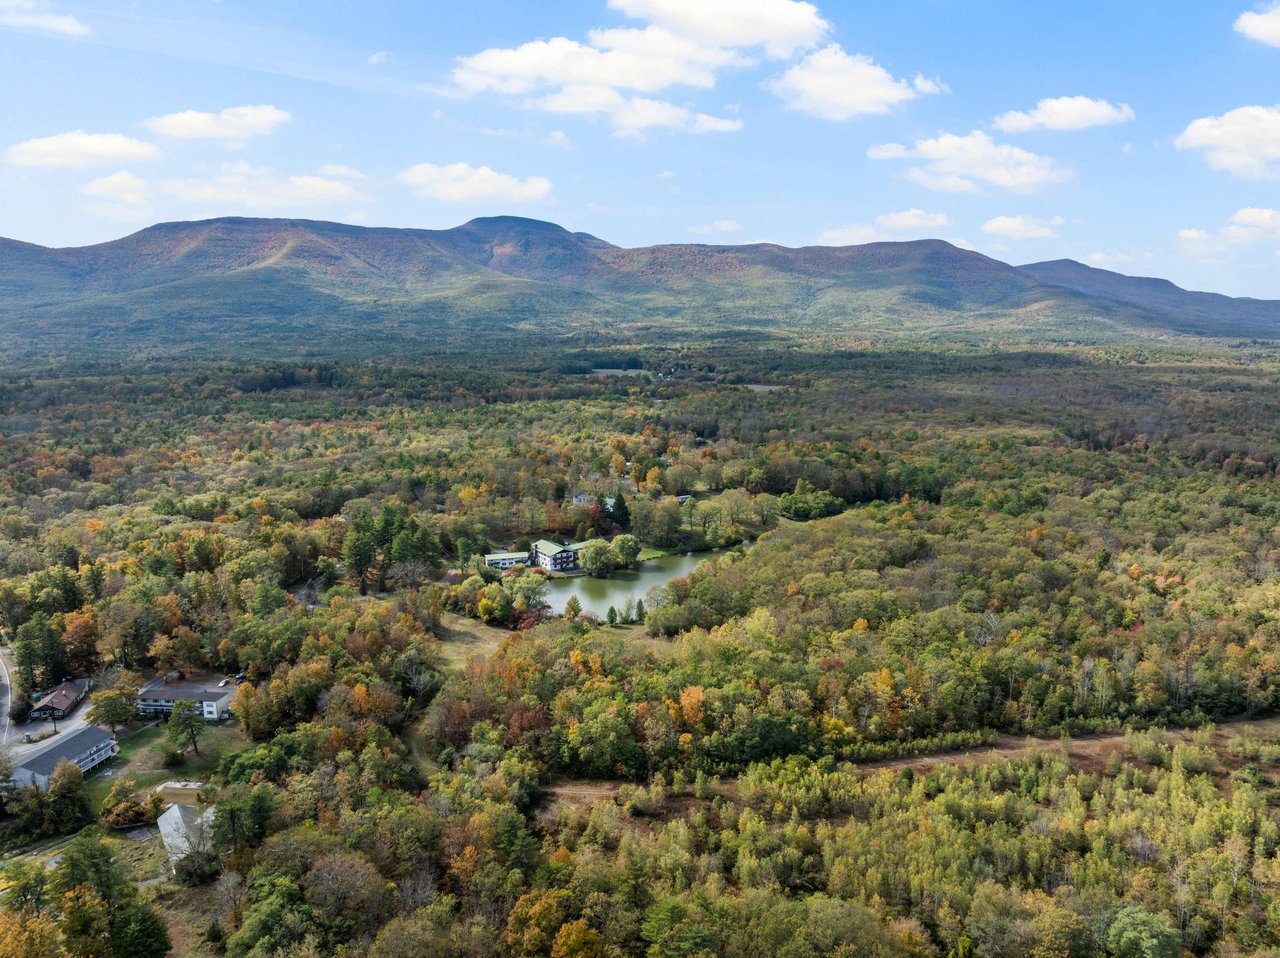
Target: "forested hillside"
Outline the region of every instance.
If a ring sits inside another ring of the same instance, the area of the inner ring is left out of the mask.
[[[375,357],[392,348],[413,356],[464,355],[479,335],[495,346],[512,341],[539,349],[549,336],[573,338],[577,346],[597,339],[664,343],[698,339],[711,330],[769,336],[830,333],[878,343],[1097,343],[1199,336],[1273,339],[1280,321],[1280,304],[1186,293],[1173,286],[1087,270],[1012,266],[938,240],[842,247],[666,245],[628,250],[547,222],[492,216],[447,231],[368,228],[316,221],[231,218],[154,226],[118,240],[84,248],[50,249],[0,239],[0,342],[11,355],[28,358],[191,354],[232,359],[249,343],[261,356]],[[1080,274],[1111,276],[1116,282],[1081,282]]]
[[[1280,944],[1276,902],[1280,756],[1273,716],[1280,696],[1280,507],[1275,496],[1280,369],[1263,347],[853,350],[795,336],[784,351],[740,338],[701,345],[522,350],[459,363],[156,364],[25,370],[0,385],[0,625],[10,646],[15,716],[66,674],[97,677],[90,715],[122,739],[109,776],[65,771],[51,790],[13,789],[5,798],[8,893],[0,901],[0,947],[75,954],[99,944],[192,956],[881,955],[1147,956],[1268,954]],[[601,617],[547,598],[560,579],[533,568],[490,569],[483,558],[547,539],[587,543],[592,574],[625,577],[650,556],[708,550],[700,567]],[[172,669],[233,681],[230,722],[144,726],[135,713],[138,685]],[[155,786],[177,777],[204,780],[211,838],[169,867],[156,838],[125,839],[160,811]],[[976,764],[925,759],[1040,736],[1030,752]]]

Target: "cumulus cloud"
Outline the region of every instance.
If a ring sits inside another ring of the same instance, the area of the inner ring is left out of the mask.
[[[562,36],[534,40],[518,46],[488,49],[459,59],[452,72],[450,92],[463,96],[491,93],[516,97],[526,107],[562,113],[607,115],[621,135],[636,135],[658,128],[698,133],[735,131],[743,126],[741,119],[714,115],[655,95],[674,87],[713,89],[722,70],[754,66],[762,59],[787,59],[818,44],[830,28],[813,4],[796,0],[608,0],[610,7],[644,22],[643,26],[590,30],[584,41]],[[897,80],[867,57],[851,56],[835,45],[804,58],[771,85],[795,107],[836,119],[886,110],[896,103],[945,89],[939,82],[918,75],[914,81]]]
[[[1175,142],[1179,148],[1203,150],[1211,167],[1228,172],[1241,178],[1255,180],[1280,178],[1280,107],[1246,106],[1217,117],[1200,118],[1191,123]]]
[[[213,204],[221,208],[230,206],[254,209],[304,207],[365,199],[350,183],[330,177],[315,175],[281,176],[266,168],[240,162],[224,164],[216,175],[205,177],[167,180],[159,185],[165,193],[187,202]]]
[[[1187,228],[1179,231],[1178,237],[1185,250],[1193,255],[1214,257],[1231,249],[1280,241],[1280,210],[1257,207],[1248,207],[1237,210],[1222,227],[1210,230],[1202,228]]]
[[[1280,47],[1280,3],[1274,3],[1262,11],[1242,13],[1235,23],[1235,29],[1242,34],[1260,42]]]
[[[1042,129],[1061,131],[1072,131],[1133,121],[1137,115],[1128,104],[1113,104],[1106,100],[1080,96],[1040,99],[1034,109],[1027,111],[1010,111],[996,118],[994,124],[997,129],[1009,133],[1019,133]]]
[[[810,54],[768,85],[791,107],[828,120],[842,121],[861,115],[886,113],[896,105],[913,99],[925,92],[940,92],[939,84],[921,79],[915,84],[896,78],[867,56],[849,54],[837,44],[832,44]]]
[[[349,179],[363,179],[365,175],[357,169],[348,165],[336,164],[326,164],[319,169],[320,176]]]
[[[617,134],[624,136],[639,136],[652,128],[663,128],[697,133],[730,132],[740,129],[743,123],[737,119],[717,117],[703,113],[697,113],[687,108],[663,100],[636,96],[628,97],[609,87],[568,87],[535,101],[538,107],[549,112],[568,114],[609,114]]]
[[[791,0],[609,0],[609,6],[632,17],[653,23],[674,33],[711,46],[726,47],[762,47],[770,57],[787,58],[797,50],[810,47],[817,43],[830,27],[813,4]]]
[[[80,192],[89,199],[84,205],[84,209],[93,215],[112,220],[127,221],[141,220],[149,215],[151,190],[150,184],[130,171],[121,171],[89,181],[82,186]]]
[[[849,226],[830,228],[822,231],[817,238],[817,245],[824,246],[845,246],[862,245],[882,241],[886,238],[883,233],[874,226],[865,224],[856,224]]]
[[[367,64],[374,66],[381,65],[389,59],[390,54],[386,51],[377,51],[367,56]]]
[[[156,146],[120,134],[108,133],[89,133],[82,130],[76,130],[48,137],[32,139],[10,146],[5,155],[9,163],[20,166],[55,168],[73,168],[150,159],[159,155]]]
[[[938,213],[929,213],[919,209],[913,208],[909,210],[886,214],[877,217],[876,221],[877,225],[885,229],[915,231],[940,229],[949,225],[949,219],[946,214]]]
[[[81,193],[96,199],[129,206],[139,206],[147,202],[149,191],[148,183],[131,172],[122,171],[92,180],[81,187]]]
[[[411,187],[418,195],[432,199],[454,202],[493,199],[514,202],[536,202],[544,199],[551,193],[552,185],[548,178],[533,176],[523,179],[495,171],[487,166],[474,167],[464,163],[441,165],[422,163],[408,168],[400,174],[400,179]]]
[[[1061,225],[1064,221],[1060,216],[1047,220],[1025,215],[1005,215],[994,217],[983,224],[983,232],[988,234],[1019,239],[1040,239],[1056,237],[1055,226]]]
[[[817,238],[818,245],[831,246],[844,246],[930,236],[949,225],[949,218],[944,214],[914,209],[884,214],[876,217],[874,224],[856,224],[824,230]]]
[[[935,138],[916,141],[914,146],[892,143],[873,146],[868,151],[868,157],[878,160],[917,160],[923,163],[908,169],[905,175],[914,182],[931,189],[954,192],[979,193],[985,185],[1017,192],[1032,192],[1054,183],[1069,181],[1073,176],[1073,172],[1051,158],[1010,145],[997,143],[985,132],[975,131],[965,136],[945,133]]]
[[[145,121],[145,125],[159,136],[183,139],[219,139],[233,141],[241,141],[271,133],[291,119],[290,113],[270,105],[250,105],[224,109],[217,113],[190,110],[154,117]]]
[[[721,219],[702,225],[689,227],[688,232],[699,235],[733,233],[741,231],[742,227],[736,220],[728,219]]]
[[[43,0],[0,0],[0,27],[14,27],[39,30],[74,37],[88,35],[91,31],[89,27],[74,16],[52,12],[48,3]]]

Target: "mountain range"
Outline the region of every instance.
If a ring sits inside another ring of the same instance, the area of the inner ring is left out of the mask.
[[[484,336],[656,340],[749,330],[762,335],[840,334],[873,340],[1092,342],[1188,336],[1273,339],[1280,328],[1280,303],[1185,291],[1164,280],[1127,277],[1066,260],[1016,267],[938,240],[797,249],[768,244],[725,246],[686,244],[625,248],[539,220],[492,216],[446,230],[371,228],[307,220],[230,218],[156,225],[112,242],[60,250],[0,238],[0,346],[11,353],[88,354],[226,350],[318,355],[431,348]]]

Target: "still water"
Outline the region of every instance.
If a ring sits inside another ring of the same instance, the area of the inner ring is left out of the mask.
[[[583,576],[552,580],[548,592],[547,601],[554,613],[561,613],[570,596],[577,595],[584,611],[593,612],[603,619],[611,605],[621,613],[627,603],[645,599],[647,592],[654,587],[688,574],[711,553],[692,554],[665,556],[642,562],[637,571],[617,571],[608,579],[599,579]]]

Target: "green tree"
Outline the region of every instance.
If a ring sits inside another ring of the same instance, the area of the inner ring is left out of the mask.
[[[627,568],[633,568],[637,565],[642,546],[635,535],[623,534],[614,538],[611,545],[620,565]]]
[[[584,543],[579,552],[579,562],[583,570],[589,575],[595,577],[607,577],[618,565],[618,557],[609,543],[602,539],[594,539]]]
[[[207,725],[202,716],[198,704],[191,701],[175,701],[167,726],[167,740],[176,748],[183,750],[190,748],[199,755],[198,740],[207,730]]]
[[[1177,931],[1166,916],[1153,914],[1137,907],[1127,907],[1118,912],[1107,934],[1107,947],[1113,958],[1177,958],[1181,951]]]
[[[113,913],[131,903],[136,896],[136,887],[128,878],[123,866],[99,829],[91,826],[80,831],[63,852],[53,873],[52,885],[55,891],[65,894],[79,888],[89,889]]]
[[[572,620],[581,616],[583,611],[581,603],[577,595],[571,595],[567,601],[565,606],[564,613],[565,618]]]
[[[97,725],[105,725],[115,732],[118,727],[131,723],[138,716],[137,697],[142,684],[140,678],[132,673],[123,673],[112,687],[92,694],[87,718],[90,723]]]
[[[94,820],[88,792],[81,769],[74,762],[64,759],[57,764],[50,776],[45,807],[46,831],[55,834],[64,834],[77,831]]]
[[[160,914],[151,906],[139,903],[129,906],[116,915],[111,926],[111,951],[113,958],[164,958],[171,950],[171,942],[166,923]]]
[[[50,873],[44,863],[36,858],[9,864],[0,874],[6,887],[5,894],[0,899],[0,906],[7,910],[32,915],[40,915],[50,903]]]
[[[361,594],[367,594],[367,574],[376,561],[378,544],[373,527],[365,517],[356,517],[352,522],[351,527],[344,538],[342,553],[344,562],[351,573],[356,576]]]
[[[612,508],[609,510],[610,518],[620,529],[628,529],[631,524],[631,512],[621,488],[617,487],[614,492]]]

